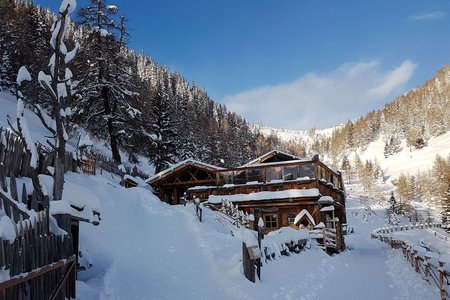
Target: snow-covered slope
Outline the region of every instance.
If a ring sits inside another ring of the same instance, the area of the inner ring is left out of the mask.
[[[362,153],[361,158],[364,159],[377,160],[381,165],[386,175],[396,179],[401,173],[406,174],[415,175],[419,171],[425,171],[431,168],[437,154],[444,158],[450,156],[450,131],[440,136],[431,138],[428,142],[426,146],[421,149],[410,149],[404,140],[402,144],[402,151],[399,152],[386,158],[384,156],[384,146],[383,137],[381,136],[376,140],[370,143],[366,149]]]
[[[341,127],[341,125],[334,127],[322,129],[312,129],[308,131],[300,131],[285,129],[277,129],[269,127],[255,125],[253,129],[259,130],[264,136],[268,136],[273,133],[276,134],[279,139],[283,142],[287,142],[291,141],[299,143],[304,143],[307,145],[311,145],[314,137],[327,137],[331,136],[332,132],[336,129]]]

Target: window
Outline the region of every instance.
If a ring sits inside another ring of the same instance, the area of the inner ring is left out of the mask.
[[[310,179],[315,178],[315,167],[317,167],[313,164],[307,164],[303,165],[300,165],[300,172],[299,177],[309,177]]]
[[[296,165],[294,166],[287,166],[283,167],[283,175],[284,175],[283,179],[286,180],[293,180],[298,178],[298,166]]]
[[[229,184],[233,184],[233,172],[222,172],[218,174],[219,181],[219,185]]]
[[[268,214],[264,216],[265,224],[265,228],[269,229],[270,228],[277,228],[277,215],[275,214]]]
[[[266,182],[270,182],[282,180],[282,168],[280,167],[271,167],[266,169]]]
[[[294,214],[288,214],[287,218],[288,224],[293,224],[295,220],[296,215]]]
[[[264,169],[249,169],[251,170],[247,170],[247,182],[250,182],[254,181],[263,182],[264,178]]]
[[[245,184],[247,181],[246,176],[246,172],[244,171],[237,171],[234,173],[234,177],[233,182],[235,184]]]

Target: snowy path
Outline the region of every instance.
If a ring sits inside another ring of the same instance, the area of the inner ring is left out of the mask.
[[[376,215],[367,218],[363,217],[364,207],[359,207],[357,201],[353,200],[352,205],[357,205],[349,208],[347,212],[350,224],[355,227],[355,233],[346,236],[346,243],[352,249],[338,255],[329,256],[320,250],[310,250],[301,254],[279,259],[264,266],[262,270],[262,281],[250,287],[241,287],[247,290],[249,299],[300,299],[304,300],[321,299],[365,299],[369,300],[388,299],[407,299],[411,300],[440,299],[437,289],[428,285],[413,269],[406,261],[400,251],[391,249],[388,245],[370,238],[371,231],[379,226],[383,219],[384,211],[376,211]]]

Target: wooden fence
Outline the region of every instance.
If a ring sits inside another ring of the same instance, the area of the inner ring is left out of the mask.
[[[148,174],[139,170],[135,167],[131,168],[130,166],[125,165],[121,165],[112,159],[104,155],[93,152],[93,158],[96,162],[96,167],[119,176],[124,177],[125,173],[135,177],[139,177],[145,180],[150,176]]]
[[[30,177],[31,171],[30,163],[31,159],[30,155],[27,154],[25,150],[25,145],[21,138],[19,137],[10,130],[6,130],[0,127],[0,164],[3,164],[6,170],[8,170],[7,175],[12,174],[16,176],[26,177]],[[37,170],[39,174],[49,174],[48,167],[54,166],[54,161],[56,157],[56,152],[46,152],[43,147],[38,147],[38,151],[39,157]],[[66,155],[64,163],[65,171],[74,171],[76,168],[76,162],[72,158],[73,156],[71,152],[66,152]]]
[[[54,235],[49,232],[49,200],[47,196],[39,203],[34,192],[30,198],[24,185],[20,197],[18,191],[14,171],[17,165],[9,163],[7,167],[0,163],[0,208],[10,220],[16,237],[11,241],[0,238],[0,270],[4,281],[0,283],[0,300],[31,299],[63,299],[75,297],[75,267],[76,259],[73,253],[71,235]],[[3,154],[13,153],[15,151],[2,151]],[[8,183],[6,174],[10,174]]]
[[[243,241],[242,259],[244,275],[249,281],[255,282],[255,271],[258,279],[261,279],[261,274],[262,260],[266,263],[270,261],[275,260],[278,255],[283,256],[289,256],[292,254],[298,254],[305,249],[308,239],[290,240],[283,242],[277,242],[275,246],[272,241],[272,244],[269,248],[266,243],[261,243],[264,238],[264,228],[258,226],[257,237],[258,245],[249,246]],[[270,236],[266,236],[265,240],[270,239]],[[274,249],[278,249],[277,250],[275,254]]]
[[[12,242],[0,239],[0,266],[3,270],[8,271],[10,279],[0,283],[0,299],[22,299],[28,296],[32,299],[64,299],[68,297],[75,297],[75,257],[72,253],[72,242],[70,236],[66,235],[62,236],[56,236],[49,233],[46,223],[48,217],[45,211],[41,211],[34,217],[14,224],[16,234],[16,239]]]
[[[7,176],[11,173],[16,176],[29,177],[31,173],[30,163],[31,157],[26,153],[24,144],[21,138],[19,137],[10,130],[4,129],[0,126],[0,164],[3,164],[8,171]],[[81,162],[76,160],[73,152],[67,151],[65,156],[64,167],[64,171],[77,171],[78,167],[84,172],[90,174],[95,174],[96,167],[122,177],[127,174],[144,179],[149,178],[148,174],[137,169],[136,167],[132,168],[129,166],[121,166],[112,159],[104,155],[93,152],[90,159]],[[56,152],[48,152],[42,147],[38,147],[39,158],[37,170],[39,174],[49,174],[48,167],[54,166],[54,161],[56,157]]]
[[[399,231],[405,231],[419,229],[441,228],[442,224],[430,223],[425,224],[421,224],[400,226],[386,227],[375,230],[372,234],[372,238],[380,240],[389,244],[392,248],[402,250],[404,256],[418,274],[419,273],[423,279],[439,288],[441,299],[450,299],[449,292],[449,280],[450,274],[446,268],[446,263],[450,263],[448,255],[442,255],[433,251],[429,247],[409,244],[401,240],[396,239],[388,234]],[[436,231],[434,236],[438,236]]]

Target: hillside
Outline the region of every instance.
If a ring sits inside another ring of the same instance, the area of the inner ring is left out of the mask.
[[[446,157],[450,154],[449,150],[450,138],[450,65],[445,65],[438,71],[434,77],[426,82],[421,86],[397,98],[378,111],[371,112],[357,119],[335,127],[326,129],[311,129],[307,131],[296,131],[258,127],[261,132],[267,136],[276,135],[282,143],[282,147],[294,149],[300,149],[308,156],[315,152],[319,152],[325,160],[341,169],[344,157],[354,160],[356,154],[363,160],[377,161],[381,166],[385,176],[392,179],[396,178],[402,173],[414,175],[419,171],[424,171],[431,168],[436,155]],[[392,151],[386,150],[394,143],[398,146]]]

